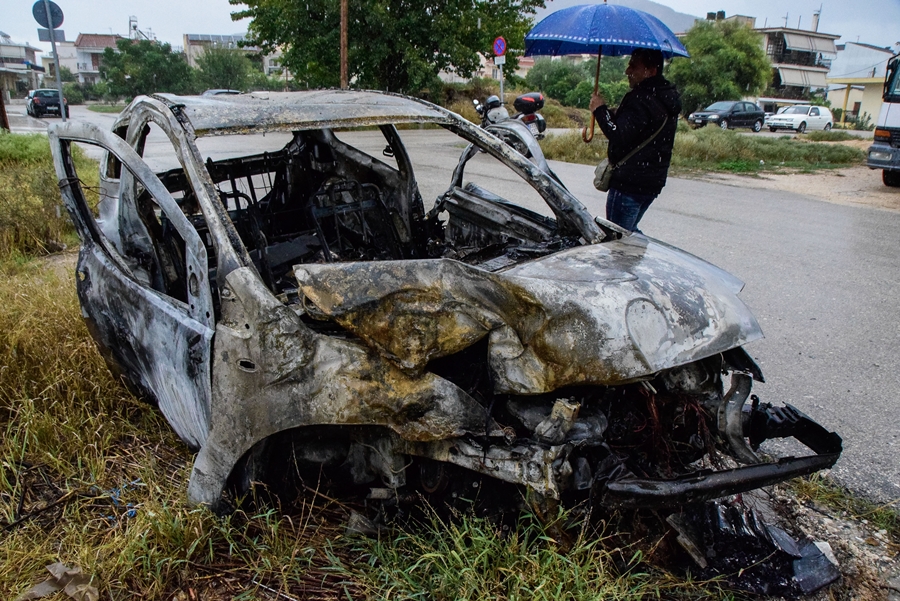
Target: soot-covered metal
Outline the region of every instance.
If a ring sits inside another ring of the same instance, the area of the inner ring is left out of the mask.
[[[369,490],[379,498],[409,498],[408,492],[436,495],[453,488],[456,474],[517,487],[544,499],[574,501],[588,497],[608,506],[662,506],[717,498],[832,466],[841,452],[841,439],[791,407],[775,408],[750,393],[763,374],[741,346],[762,337],[757,321],[737,296],[743,285],[738,279],[681,250],[595,218],[553,177],[498,139],[438,106],[395,95],[334,90],[255,97],[139,97],[124,111],[110,133],[77,122],[56,126],[49,133],[62,194],[82,240],[77,282],[83,314],[106,359],[142,396],[156,403],[184,442],[199,450],[187,492],[193,502],[220,506],[229,488],[240,490],[260,478],[276,486],[311,473],[337,486]],[[432,208],[426,210],[398,124],[438,124],[469,143]],[[466,168],[481,149],[519,176],[544,199],[553,217],[540,214],[467,179]],[[199,136],[291,131],[290,141],[278,151],[205,161],[195,142]],[[109,152],[101,170],[99,219],[92,215],[70,156],[71,142],[95,143]],[[164,132],[180,167],[154,173],[142,156],[150,128]],[[794,436],[813,451],[808,456],[764,463],[756,452],[766,438]],[[378,127],[386,147],[381,159],[350,144],[346,128]],[[713,470],[728,455],[746,466]]]

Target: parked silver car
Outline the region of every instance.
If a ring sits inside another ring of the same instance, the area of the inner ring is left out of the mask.
[[[774,407],[749,394],[763,374],[742,346],[763,336],[757,321],[738,297],[741,281],[689,253],[591,216],[582,203],[547,173],[491,134],[439,106],[387,93],[331,90],[215,97],[138,96],[107,132],[80,121],[50,128],[51,145],[64,201],[82,240],[76,281],[84,318],[110,366],[143,397],[155,403],[184,442],[198,450],[187,494],[193,502],[219,506],[227,489],[243,490],[258,479],[276,488],[306,478],[366,491],[377,499],[472,496],[473,486],[521,487],[539,499],[582,500],[590,496],[606,506],[679,504],[736,493],[832,466],[841,453],[841,440],[790,406]],[[467,145],[431,207],[426,207],[403,138],[411,124],[436,126],[455,134]],[[102,164],[99,218],[92,213],[70,154],[72,142],[95,144],[108,151]],[[756,452],[765,438],[795,436],[814,453],[770,463]],[[501,195],[509,179],[517,179],[547,207],[544,215]],[[142,157],[150,131],[162,132],[170,166],[154,168]],[[248,133],[264,133],[281,147],[248,156],[241,142]],[[200,149],[209,137],[237,137],[231,152],[215,158]],[[744,468],[710,470],[720,453],[735,458]]]

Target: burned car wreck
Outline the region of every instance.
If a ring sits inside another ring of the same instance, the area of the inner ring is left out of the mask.
[[[143,96],[134,100],[109,132],[75,121],[50,128],[51,145],[62,194],[82,241],[76,280],[83,316],[109,364],[138,394],[156,404],[183,441],[198,451],[187,492],[193,502],[218,506],[229,491],[304,470],[389,497],[409,491],[440,495],[462,473],[513,485],[547,500],[594,499],[607,507],[670,505],[722,497],[833,466],[841,451],[841,439],[795,409],[762,403],[750,388],[764,376],[742,346],[763,336],[757,322],[737,295],[744,284],[718,268],[671,246],[594,218],[558,181],[495,137],[438,106],[385,93],[332,90],[219,97]],[[425,124],[458,135],[467,146],[432,208],[425,206],[402,133]],[[523,206],[467,176],[483,157],[504,166],[545,203],[545,211]],[[99,218],[92,214],[70,155],[72,142],[98,145],[107,152],[101,168]],[[271,151],[213,158],[201,152],[199,142],[251,134],[282,135],[283,145]],[[812,450],[808,455],[764,462],[757,451],[764,439],[793,436]],[[161,170],[150,166],[148,134],[156,131],[177,164]],[[356,135],[379,151],[365,152],[351,143]],[[744,466],[725,465],[718,457],[731,457]]]

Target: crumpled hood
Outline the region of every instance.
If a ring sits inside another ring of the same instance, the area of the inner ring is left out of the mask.
[[[637,234],[619,241],[578,247],[517,265],[497,274],[448,259],[297,265],[295,275],[310,312],[331,318],[406,370],[420,373],[431,359],[452,355],[488,335],[488,359],[494,375],[495,393],[538,394],[569,385],[588,384],[615,385],[731,349],[763,336],[756,320],[736,295],[743,285],[738,279],[692,255]]]

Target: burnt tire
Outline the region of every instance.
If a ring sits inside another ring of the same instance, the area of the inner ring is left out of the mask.
[[[762,120],[759,120],[755,121],[752,127],[752,131],[756,133],[760,132],[762,129],[763,125],[763,121]]]
[[[799,135],[805,133],[807,127],[806,122],[801,122],[796,131]]]
[[[719,126],[722,130],[727,130],[729,126],[729,123],[727,119],[724,119],[720,121]]]
[[[891,187],[900,187],[900,171],[893,171],[885,169],[882,173],[882,177],[884,185]]]

